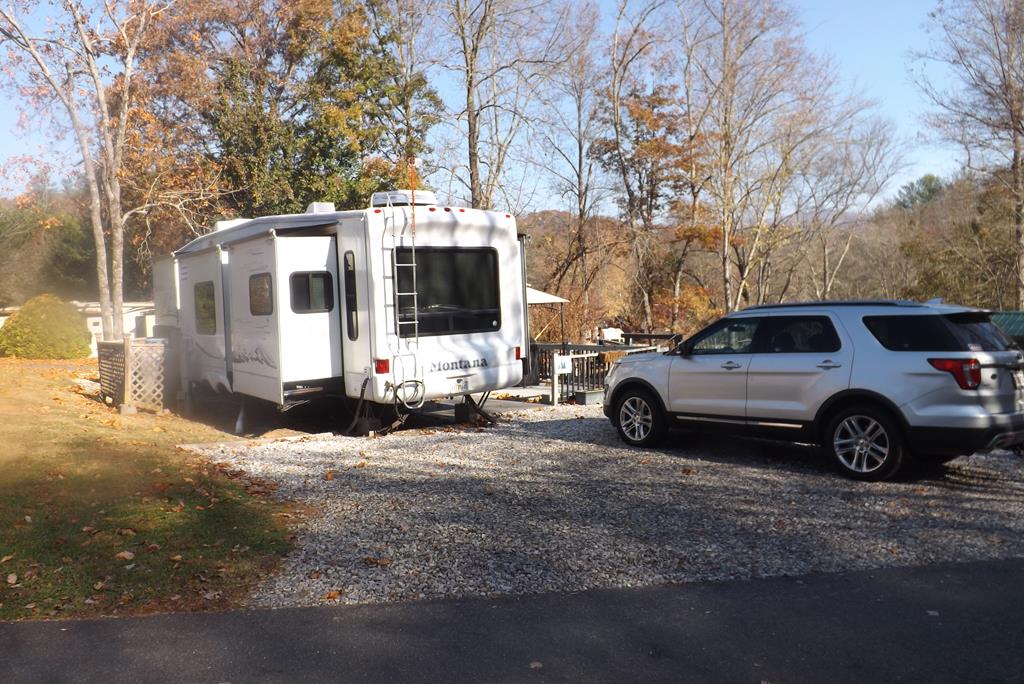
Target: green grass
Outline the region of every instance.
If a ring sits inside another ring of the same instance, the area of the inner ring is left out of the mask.
[[[175,448],[182,442],[221,441],[231,438],[211,428],[169,416],[119,416],[112,410],[72,390],[70,375],[89,366],[6,361],[0,362],[0,560],[0,604],[0,619],[136,614],[161,611],[226,609],[239,604],[255,581],[272,571],[290,545],[286,508],[264,496],[267,489]]]

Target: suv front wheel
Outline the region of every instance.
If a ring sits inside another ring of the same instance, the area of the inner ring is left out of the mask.
[[[888,413],[870,405],[859,405],[842,409],[830,420],[825,432],[823,446],[829,452],[840,469],[846,476],[860,480],[877,481],[890,479],[898,472],[902,464],[905,452],[904,441],[898,426]]]
[[[615,413],[617,429],[622,439],[630,445],[646,447],[656,445],[664,435],[667,425],[666,418],[659,405],[646,390],[630,388],[626,390],[616,403]]]

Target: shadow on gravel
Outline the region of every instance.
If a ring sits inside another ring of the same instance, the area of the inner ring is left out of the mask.
[[[657,453],[682,459],[694,459],[722,463],[730,463],[751,467],[767,467],[776,470],[787,470],[797,473],[835,473],[834,469],[817,447],[759,439],[750,439],[680,430],[670,431],[662,445],[651,449],[631,448],[620,440],[615,430],[605,418],[573,418],[580,426],[581,436],[570,441],[584,448],[590,446],[602,449],[616,447],[642,458],[644,453]],[[564,420],[526,422],[520,429],[537,437],[565,441]]]
[[[663,444],[651,449],[632,448],[622,442],[609,422],[603,418],[580,417],[572,419],[582,426],[582,437],[571,440],[575,444],[600,448],[619,447],[642,458],[644,453],[656,453],[679,458],[790,472],[796,475],[809,474],[825,475],[842,479],[840,473],[820,446],[681,430],[670,430]],[[926,485],[952,490],[961,489],[983,490],[987,488],[1017,490],[1024,497],[1024,486],[1018,486],[1001,474],[972,465],[969,456],[944,464],[916,461],[909,462],[900,475],[887,484]],[[565,420],[527,422],[522,429],[539,437],[566,441],[564,435]],[[871,482],[860,485],[870,487]]]

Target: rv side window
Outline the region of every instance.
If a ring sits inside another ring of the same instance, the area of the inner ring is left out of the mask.
[[[272,278],[270,273],[260,273],[249,277],[249,295],[250,313],[254,316],[268,316],[273,314]]]
[[[399,328],[401,337],[458,334],[499,330],[502,326],[499,292],[498,255],[494,248],[422,248],[396,248],[397,283],[398,293],[416,293],[415,298],[410,294],[395,294]]]
[[[194,284],[194,311],[196,334],[213,335],[217,333],[215,295],[215,289],[213,281],[205,281]]]
[[[294,313],[319,313],[332,311],[334,305],[333,292],[333,281],[330,272],[307,272],[305,273],[293,273],[290,278],[291,292],[291,306]]]
[[[347,331],[349,339],[355,341],[358,337],[358,326],[356,280],[356,276],[354,254],[351,250],[344,253],[343,262]]]

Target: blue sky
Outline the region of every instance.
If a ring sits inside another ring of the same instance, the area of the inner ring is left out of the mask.
[[[928,107],[909,78],[908,63],[910,53],[927,47],[928,37],[924,27],[928,12],[936,5],[936,0],[790,0],[803,21],[808,46],[815,51],[831,54],[846,82],[878,103],[880,113],[895,122],[899,135],[907,144],[906,167],[891,184],[887,194],[891,194],[901,185],[926,173],[949,174],[957,170],[956,153],[927,140],[927,129],[919,119]],[[36,154],[50,143],[43,137],[16,131],[17,113],[15,103],[0,89],[0,161],[15,155]]]
[[[895,122],[899,134],[907,144],[906,166],[889,187],[890,195],[901,185],[926,173],[946,175],[956,172],[958,165],[956,152],[930,141],[928,128],[920,119],[929,107],[911,80],[909,70],[911,53],[928,47],[929,37],[925,27],[928,14],[937,4],[936,0],[857,0],[850,2],[838,0],[796,0],[793,4],[801,14],[808,44],[813,51],[831,54],[844,78],[877,103],[880,113]]]

